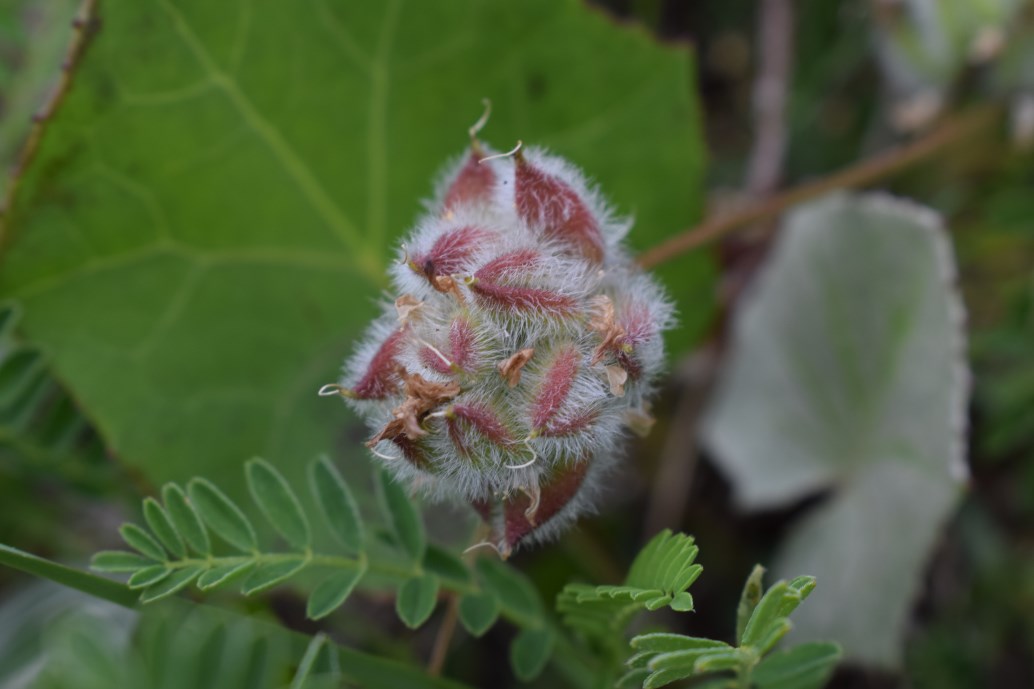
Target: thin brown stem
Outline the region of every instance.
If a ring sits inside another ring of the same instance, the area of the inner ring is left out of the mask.
[[[427,670],[430,676],[440,676],[443,669],[450,645],[457,626],[460,596],[451,592],[445,613],[436,635]]]
[[[983,130],[999,120],[1000,109],[992,106],[982,106],[947,119],[924,136],[910,143],[897,147],[817,180],[759,200],[733,212],[712,217],[644,252],[639,258],[639,265],[649,269],[745,226],[778,215],[790,207],[838,189],[863,187],[902,171]]]
[[[792,74],[794,31],[794,8],[792,0],[761,0],[758,21],[757,72],[753,87],[753,114],[755,135],[746,175],[746,189],[750,194],[767,195],[777,188],[780,178],[788,140],[785,114],[787,95]]]
[[[444,666],[452,639],[456,631],[459,609],[460,594],[454,591],[447,594],[448,604],[435,638],[428,664],[428,673],[432,676],[439,676]],[[474,533],[473,543],[479,543],[488,538],[489,530],[486,524],[479,524]],[[469,567],[480,555],[479,550],[469,550],[461,557]]]
[[[96,13],[97,0],[83,0],[72,24],[74,33],[61,66],[61,72],[56,84],[45,103],[33,116],[33,122],[25,142],[22,146],[10,175],[8,185],[0,201],[0,249],[4,245],[9,231],[5,224],[6,217],[10,212],[16,190],[27,167],[34,157],[42,139],[47,122],[52,118],[69,90],[73,77],[74,70],[81,60],[90,39],[96,31],[98,24]]]

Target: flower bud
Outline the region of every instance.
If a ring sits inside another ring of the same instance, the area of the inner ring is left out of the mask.
[[[341,394],[371,428],[368,448],[401,478],[436,498],[464,501],[472,505],[490,527],[489,543],[505,556],[521,544],[550,538],[583,514],[592,511],[616,461],[619,442],[627,430],[648,427],[647,399],[663,362],[662,332],[672,324],[672,307],[659,286],[639,270],[620,244],[629,224],[615,217],[578,171],[564,161],[537,149],[484,159],[481,144],[475,141],[471,151],[450,171],[425,216],[413,230],[391,275],[397,298],[371,326],[356,353],[346,361],[341,382],[323,389]]]

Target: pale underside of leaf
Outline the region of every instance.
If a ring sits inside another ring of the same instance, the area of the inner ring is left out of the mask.
[[[781,506],[822,489],[833,489],[829,499],[804,517],[786,540],[774,569],[776,576],[808,572],[820,582],[812,600],[794,615],[794,639],[838,639],[849,656],[891,668],[901,661],[904,624],[935,537],[956,501],[965,474],[965,409],[968,390],[963,320],[950,244],[939,219],[927,209],[879,195],[835,195],[795,211],[787,222],[773,253],[735,318],[732,355],[703,429],[706,441],[733,482],[739,502],[748,509]]]

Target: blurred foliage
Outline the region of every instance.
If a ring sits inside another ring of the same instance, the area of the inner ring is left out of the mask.
[[[15,332],[22,312],[14,303],[0,303],[0,501],[5,507],[0,513],[0,541],[47,553],[87,554],[78,541],[92,527],[103,526],[104,510],[91,502],[107,499],[113,501],[107,511],[118,510],[119,492],[125,492],[127,482],[123,472],[108,459],[102,442],[70,396],[51,373],[46,356],[39,348],[22,340]],[[94,516],[77,526],[78,516],[92,512]],[[48,503],[48,510],[39,510],[40,501]]]
[[[82,77],[51,129],[13,217],[14,245],[0,270],[1,293],[19,295],[27,323],[0,344],[0,373],[22,349],[45,384],[50,402],[32,409],[80,425],[73,445],[56,445],[44,414],[0,440],[0,540],[74,558],[95,546],[121,516],[117,501],[131,494],[122,466],[142,467],[152,485],[198,473],[220,480],[236,500],[246,493],[237,462],[250,454],[269,455],[293,481],[302,474],[296,458],[331,449],[353,458],[344,469],[366,480],[366,463],[356,459],[359,436],[336,405],[321,404],[311,393],[330,379],[380,288],[375,279],[348,274],[358,264],[371,273],[389,259],[390,241],[414,220],[436,167],[465,146],[464,129],[478,114],[483,96],[494,99],[486,140],[506,149],[517,138],[542,143],[575,160],[600,182],[619,208],[640,218],[632,242],[641,248],[687,225],[700,214],[704,153],[700,144],[702,109],[709,150],[707,175],[713,188],[739,188],[752,144],[757,1],[605,0],[628,26],[572,1],[515,6],[447,0],[431,9],[408,2],[397,15],[399,33],[387,61],[363,75],[362,55],[375,55],[390,4],[312,2],[301,13],[273,3],[101,3],[106,21],[82,66]],[[1034,686],[1034,157],[988,133],[884,185],[944,212],[955,241],[972,339],[971,481],[959,515],[948,525],[907,625],[905,683],[917,687]],[[894,84],[936,91],[948,113],[960,103],[1009,97],[1015,122],[1022,122],[1022,97],[1034,84],[1030,2],[798,0],[783,179],[792,185],[861,159],[898,141],[895,107],[911,92]],[[694,635],[731,638],[731,621],[712,612],[734,604],[739,592],[732,584],[754,560],[767,561],[809,503],[745,518],[734,508],[728,485],[706,461],[697,467],[684,525],[708,551],[708,572],[694,585],[701,612],[680,616],[673,629]],[[641,445],[607,512],[554,547],[516,556],[548,601],[569,579],[616,580],[638,548],[639,512],[664,432],[682,422],[662,398],[654,438]],[[53,83],[69,38],[74,0],[0,2],[0,160],[6,167]],[[424,659],[433,641],[428,633],[406,632],[392,609],[375,595],[348,600],[356,614],[335,620],[343,635],[410,663]],[[491,627],[477,643],[461,631],[445,673],[480,686],[512,686],[507,665],[513,632]],[[684,257],[665,269],[679,291],[684,330],[671,343],[676,351],[689,350],[712,319],[710,260]],[[1008,11],[1003,55],[986,66],[968,60],[986,11]],[[26,608],[0,609],[0,651],[42,638],[19,620],[51,620]],[[842,668],[832,686],[899,687],[899,679]],[[304,616],[304,603],[285,597],[254,602],[295,625]],[[305,644],[269,658],[287,683]],[[358,229],[347,246],[329,230],[346,207]],[[668,38],[692,40],[696,60],[681,45],[659,47],[635,22]],[[455,513],[438,513],[427,526],[456,540]],[[570,686],[562,670],[550,669],[533,686]],[[56,632],[46,635],[55,658],[77,637]],[[246,41],[232,30],[246,25],[238,7],[254,8]],[[523,657],[534,659],[542,639],[525,639]],[[131,659],[137,651],[115,644],[110,657]],[[356,496],[364,515],[374,505],[371,491]],[[176,250],[160,237],[163,217]],[[489,614],[467,611],[472,628]],[[46,456],[24,450],[38,440]]]

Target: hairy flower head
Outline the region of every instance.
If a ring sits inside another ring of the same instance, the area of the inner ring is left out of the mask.
[[[663,361],[662,331],[671,325],[672,307],[659,286],[636,266],[621,243],[630,223],[615,217],[598,193],[571,164],[538,148],[495,157],[475,139],[470,150],[448,169],[428,210],[401,248],[391,276],[395,293],[345,366],[341,383],[324,387],[324,394],[341,394],[372,430],[367,447],[401,478],[435,496],[470,503],[490,527],[489,543],[506,556],[520,543],[551,537],[595,505],[626,429],[643,428],[646,402]]]

